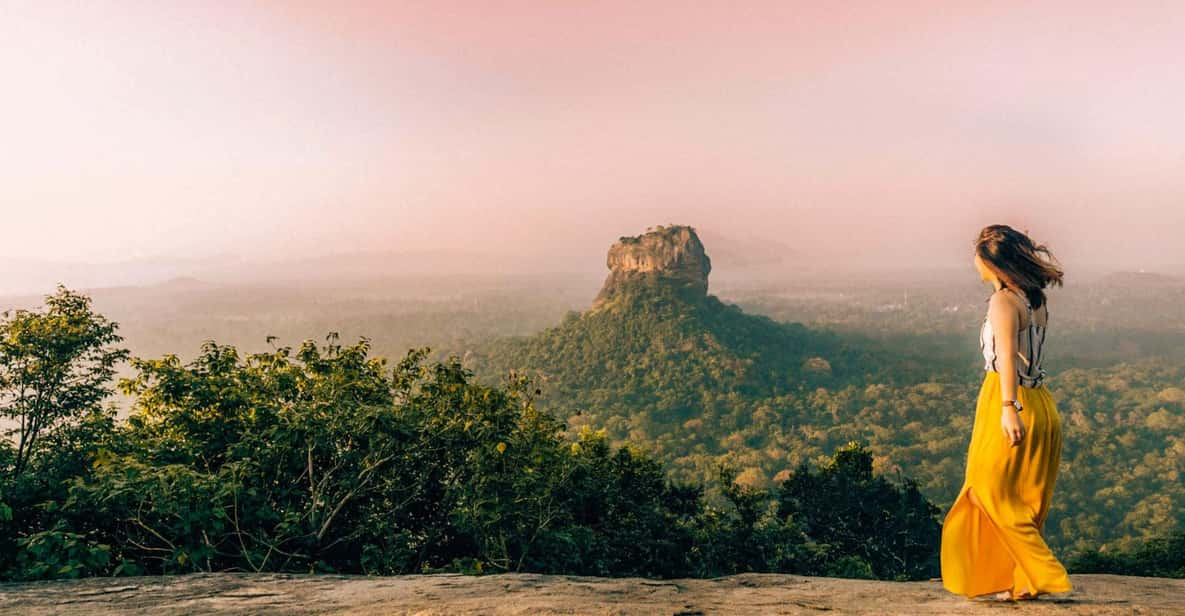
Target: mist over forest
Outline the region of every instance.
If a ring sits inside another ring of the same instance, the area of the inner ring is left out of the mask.
[[[276,345],[293,345],[337,331],[343,339],[371,338],[376,354],[395,359],[412,347],[429,346],[434,357],[461,356],[490,337],[529,335],[559,322],[567,312],[586,310],[606,276],[602,257],[590,263],[551,262],[441,251],[437,253],[344,253],[337,256],[255,262],[244,268],[238,258],[60,266],[24,271],[34,293],[0,294],[0,310],[37,307],[58,281],[88,293],[101,313],[118,322],[132,354],[152,358],[169,353],[191,359],[207,339],[234,346],[244,353],[269,351],[268,336],[276,336]],[[969,263],[927,269],[892,267],[827,270],[824,264],[803,265],[777,251],[779,247],[726,242],[724,251],[705,241],[714,260],[709,292],[752,313],[837,331],[858,333],[916,348],[920,345],[972,370],[976,365],[975,337],[989,290]],[[1152,355],[1185,356],[1185,275],[1145,271],[1071,271],[1065,287],[1051,290],[1051,326],[1058,335],[1049,348],[1049,366],[1054,369],[1107,365]],[[88,285],[85,281],[160,280],[146,284]]]

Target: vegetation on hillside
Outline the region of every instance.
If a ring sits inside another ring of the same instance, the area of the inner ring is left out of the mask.
[[[738,466],[739,480],[760,488],[772,488],[802,462],[823,465],[837,448],[852,440],[868,443],[877,471],[890,474],[906,468],[927,498],[946,510],[960,488],[983,370],[973,337],[959,363],[949,351],[936,355],[909,346],[905,340],[873,341],[749,315],[710,296],[700,302],[649,288],[604,310],[570,314],[562,323],[532,336],[499,338],[482,347],[471,360],[479,379],[487,381],[508,368],[523,371],[540,383],[543,403],[577,431],[587,426],[606,429],[611,442],[643,445],[668,466],[674,479],[706,483],[710,500],[720,496],[710,479],[721,462]],[[1048,384],[1064,421],[1063,457],[1045,538],[1058,553],[1073,553],[1097,548],[1132,549],[1185,524],[1185,366],[1160,356],[1098,368],[1051,369]]]
[[[598,575],[709,576],[755,571],[905,580],[935,577],[941,507],[926,497],[927,481],[959,474],[970,417],[934,421],[946,396],[966,402],[953,383],[882,383],[879,374],[860,369],[867,352],[828,334],[747,317],[732,307],[709,302],[690,314],[662,301],[600,320],[571,318],[541,338],[592,365],[567,367],[540,342],[535,351],[564,377],[543,383],[524,371],[505,373],[497,384],[484,384],[455,357],[429,362],[429,348],[414,348],[394,365],[371,355],[368,338],[344,347],[336,336],[249,355],[208,340],[194,360],[129,358],[137,375],[117,383],[136,402],[131,417],[118,421],[110,401],[114,363],[127,357],[115,323],[92,311],[88,297],[60,288],[42,310],[17,311],[0,319],[0,412],[21,426],[0,445],[0,578],[22,579],[223,570],[381,573],[525,571]],[[1102,384],[1083,372],[1079,391],[1117,404],[1109,413],[1089,412],[1072,399],[1062,406],[1067,428],[1103,436],[1077,446],[1070,436],[1055,508],[1065,507],[1066,491],[1095,489],[1095,506],[1061,518],[1089,542],[1104,536],[1101,524],[1160,525],[1119,546],[1089,545],[1070,568],[1179,576],[1179,536],[1164,534],[1180,517],[1179,455],[1154,455],[1158,447],[1179,447],[1181,389],[1163,386],[1180,372],[1120,367]],[[611,432],[636,420],[626,405],[618,423],[591,407],[572,424],[551,412],[564,404],[542,394],[562,383],[568,396],[580,397],[579,378],[596,379],[590,392],[612,406],[617,392],[640,406],[668,399],[642,428],[676,432],[648,443],[616,442]],[[656,346],[669,350],[645,371],[625,367]],[[1096,459],[1133,463],[1123,469],[1138,482],[1108,476]],[[676,472],[690,460],[708,470],[701,479]],[[688,443],[701,445],[669,464],[665,458]],[[629,337],[613,333],[614,319],[627,319]],[[764,477],[760,463],[777,460],[778,474]],[[563,328],[591,328],[575,343]],[[713,413],[693,414],[703,400],[714,400]],[[720,397],[708,396],[706,382],[724,388]],[[716,456],[707,446],[730,448]]]
[[[52,430],[18,450],[5,442],[0,449],[0,572],[7,580],[198,571],[322,571],[369,573],[520,571],[605,575],[710,576],[753,570],[914,580],[935,573],[936,510],[909,484],[897,486],[871,475],[872,456],[857,443],[844,446],[818,476],[804,466],[802,481],[788,481],[777,494],[740,485],[732,468],[720,466],[717,478],[729,499],[723,508],[706,502],[701,485],[669,481],[663,466],[641,449],[609,446],[604,431],[583,430],[575,440],[564,439],[562,423],[536,406],[529,378],[511,375],[498,387],[479,386],[457,360],[425,363],[426,349],[413,349],[390,370],[385,359],[369,357],[367,340],[343,347],[331,333],[323,347],[311,342],[241,357],[234,348],[209,341],[195,360],[131,358],[139,376],[119,382],[137,404],[127,421],[117,421],[98,395],[52,398],[65,406]],[[21,380],[27,365],[52,374],[94,375],[86,391],[103,391],[111,359],[122,355],[114,324],[90,312],[88,299],[61,288],[44,314],[27,310],[0,325],[7,414],[26,420],[45,409],[25,401],[49,399],[74,379]],[[850,521],[800,507],[815,498],[871,514]],[[886,520],[904,531],[886,539],[882,533]],[[29,331],[39,332],[38,345],[27,344]]]

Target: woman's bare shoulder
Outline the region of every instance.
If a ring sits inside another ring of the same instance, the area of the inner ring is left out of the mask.
[[[993,292],[989,298],[989,305],[993,306],[999,304],[1017,306],[1023,306],[1022,300],[1013,292],[1006,288],[1002,288]]]
[[[993,292],[989,299],[988,315],[990,320],[995,321],[1008,322],[1013,321],[1019,324],[1023,319],[1024,308],[1021,300],[1014,293],[1002,288]]]

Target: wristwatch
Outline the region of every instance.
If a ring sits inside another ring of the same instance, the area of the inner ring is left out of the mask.
[[[1023,408],[1019,400],[1003,400],[1003,406],[1007,406],[1011,405],[1019,412],[1023,410]]]

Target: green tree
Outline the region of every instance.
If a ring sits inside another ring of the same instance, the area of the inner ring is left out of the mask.
[[[1185,530],[1175,529],[1165,534],[1156,536],[1130,550],[1112,551],[1104,551],[1097,548],[1086,550],[1074,556],[1068,564],[1068,568],[1075,573],[1107,573],[1121,575],[1185,578]]]
[[[780,486],[778,511],[780,517],[788,517],[813,540],[827,548],[822,552],[824,572],[828,575],[906,580],[928,578],[936,573],[941,526],[937,516],[942,512],[923,497],[914,481],[907,479],[899,486],[872,474],[872,454],[859,442],[852,442],[835,452],[829,464],[816,472],[804,463]]]
[[[59,285],[56,293],[45,297],[46,311],[15,310],[2,312],[0,323],[0,416],[18,421],[19,426],[5,431],[6,436],[16,435],[16,450],[6,470],[9,480],[28,470],[32,458],[37,455],[39,442],[42,437],[97,409],[102,401],[113,392],[110,384],[119,362],[128,358],[128,350],[113,346],[123,340],[116,332],[119,325],[92,311],[90,298]]]
[[[117,325],[92,311],[90,298],[59,286],[56,293],[45,297],[45,310],[5,311],[0,322],[0,416],[17,424],[0,438],[0,572],[14,568],[16,577],[29,578],[89,575],[105,570],[109,546],[97,542],[89,533],[74,531],[88,526],[82,519],[63,510],[71,480],[89,476],[94,455],[112,439],[115,431],[115,408],[101,405],[112,390],[109,384],[120,361],[127,358],[129,352],[116,346],[123,339],[116,333]]]

